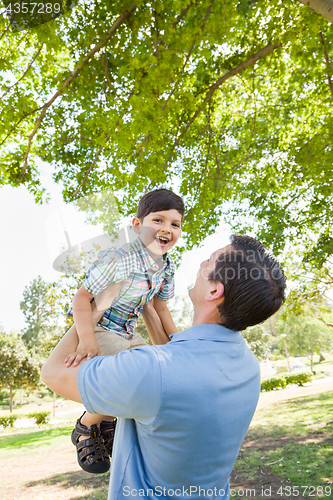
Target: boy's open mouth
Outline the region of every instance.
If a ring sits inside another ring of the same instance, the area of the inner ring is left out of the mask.
[[[155,237],[155,241],[160,245],[158,246],[164,247],[168,244],[170,240],[168,238],[162,237]]]

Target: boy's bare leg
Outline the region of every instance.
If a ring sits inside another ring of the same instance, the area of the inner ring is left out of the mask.
[[[52,382],[52,388],[57,393],[57,387],[53,386],[56,382],[59,370],[70,370],[71,367],[67,368],[64,361],[69,352],[73,352],[75,351],[79,341],[75,326],[72,326],[56,346],[42,368],[41,374],[43,382],[47,385],[49,381]],[[82,424],[89,428],[95,424],[99,425],[102,420],[112,422],[116,417],[96,414],[91,414],[86,412],[81,419]],[[93,304],[93,322],[97,323],[102,312],[98,312],[94,303]]]
[[[112,416],[108,416],[97,414],[90,414],[90,413],[86,411],[84,415],[82,416],[80,420],[82,424],[89,428],[94,424],[98,425],[103,421],[113,422],[116,418]]]

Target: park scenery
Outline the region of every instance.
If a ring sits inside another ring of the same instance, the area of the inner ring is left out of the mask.
[[[284,305],[272,318],[241,333],[260,362],[262,382],[259,404],[230,477],[231,498],[274,499],[333,498],[333,25],[333,0],[84,0],[40,3],[0,0],[0,222],[1,236],[0,389],[0,498],[4,500],[106,500],[110,473],[92,476],[79,468],[69,434],[84,408],[51,392],[40,380],[40,367],[74,321],[68,314],[74,294],[83,282],[87,270],[107,241],[116,245],[120,236],[126,235],[142,194],[157,188],[169,188],[183,198],[186,208],[181,241],[170,253],[176,264],[176,295],[169,308],[179,331],[187,329],[192,323],[192,307],[186,291],[194,283],[199,264],[234,233],[248,234],[260,240],[279,259],[287,277],[287,296]],[[150,343],[149,334],[141,316],[135,330]],[[84,228],[78,237],[74,230],[82,223]]]

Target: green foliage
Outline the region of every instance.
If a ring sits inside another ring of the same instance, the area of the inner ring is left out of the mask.
[[[332,329],[322,322],[315,318],[308,315],[307,316],[291,314],[286,318],[280,317],[278,324],[279,333],[288,335],[287,336],[286,340],[289,353],[296,356],[301,355],[308,357],[313,364],[313,355],[316,353],[320,354],[321,350],[329,350],[332,345]],[[281,350],[282,348],[282,339],[281,341]]]
[[[22,339],[29,349],[34,348],[36,350],[40,349],[41,345],[50,334],[54,326],[54,322],[56,318],[56,310],[51,299],[49,299],[49,284],[44,281],[39,275],[38,278],[33,280],[29,285],[25,287],[23,294],[23,299],[20,303],[20,307],[25,316],[26,327],[23,331]]]
[[[265,328],[262,324],[251,327],[247,328],[247,329],[241,332],[246,341],[249,347],[256,357],[260,359],[266,359],[268,354],[270,343],[270,336],[267,332]]]
[[[8,387],[13,389],[24,388],[32,390],[38,386],[39,382],[39,362],[36,357],[32,356],[23,342],[20,338],[6,333],[0,333],[0,387]]]
[[[173,306],[169,308],[170,312],[172,315],[175,323],[179,332],[185,330],[191,326],[193,321],[193,305],[188,297],[182,297],[176,296]]]
[[[137,321],[135,328],[135,332],[139,334],[145,341],[148,345],[152,345],[152,342],[150,338],[149,334],[142,316],[141,315]]]
[[[265,391],[267,392],[276,389],[281,388],[285,388],[287,384],[285,379],[283,375],[278,377],[273,377],[266,379],[262,380],[261,385],[261,391]]]
[[[95,225],[99,223],[103,225],[103,231],[112,236],[117,238],[117,231],[119,228],[120,216],[117,204],[113,191],[109,189],[104,190],[78,199],[74,204],[78,209],[86,214],[86,221]]]
[[[74,202],[80,194],[86,195],[110,189],[115,195],[121,215],[132,214],[142,193],[148,189],[160,186],[172,187],[185,197],[188,208],[184,228],[188,249],[197,244],[214,231],[222,215],[227,216],[234,230],[254,233],[276,252],[281,251],[288,240],[303,241],[312,235],[317,235],[308,250],[309,257],[317,263],[325,261],[333,252],[332,208],[333,152],[331,145],[333,130],[332,97],[327,81],[332,75],[331,67],[326,62],[324,50],[331,62],[333,55],[333,29],[330,23],[299,2],[275,0],[271,1],[219,0],[137,2],[137,7],[107,40],[108,31],[120,14],[130,8],[131,1],[81,0],[73,9],[57,19],[28,31],[12,32],[5,17],[0,18],[0,29],[5,33],[0,42],[0,70],[4,76],[0,85],[1,101],[0,126],[0,184],[18,185],[24,183],[40,203],[45,195],[40,179],[40,160],[53,164],[56,170],[54,181],[63,183],[63,195],[66,202]],[[42,108],[61,87],[75,67],[79,69],[72,81],[48,107],[42,121],[37,123]],[[239,66],[260,50],[277,42],[282,42],[254,64]],[[98,43],[100,48],[93,54],[88,54]],[[33,142],[28,152],[28,136]]]
[[[291,384],[295,384],[299,386],[303,386],[304,383],[306,383],[310,382],[312,378],[312,374],[309,372],[300,372],[302,373],[286,374],[284,375],[286,379],[287,383],[287,385]]]
[[[312,375],[310,372],[302,372],[300,373],[290,373],[277,376],[262,380],[261,385],[261,390],[266,392],[281,388],[284,388],[290,384],[294,384],[299,386],[303,386],[303,384],[311,381]]]
[[[14,423],[19,417],[19,415],[15,414],[17,415],[10,414],[12,415],[0,416],[0,426],[3,426],[4,428],[9,427],[13,427]]]
[[[26,418],[35,419],[35,421],[36,425],[40,425],[44,424],[48,422],[50,416],[50,412],[46,411],[42,411],[38,412],[35,412],[27,414],[13,414],[4,416],[0,416],[0,425],[6,428],[7,427],[13,427],[15,421],[21,418]]]
[[[30,413],[25,416],[28,418],[34,418],[37,425],[41,425],[47,423],[49,419],[50,415],[50,412],[46,411],[39,411],[41,412],[36,412]]]

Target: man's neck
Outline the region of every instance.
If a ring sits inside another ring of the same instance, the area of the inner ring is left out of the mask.
[[[220,324],[220,319],[219,315],[211,314],[213,313],[208,313],[205,311],[194,311],[193,322],[193,327],[194,325],[205,324]]]

